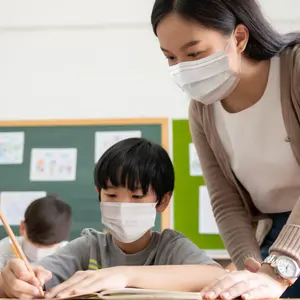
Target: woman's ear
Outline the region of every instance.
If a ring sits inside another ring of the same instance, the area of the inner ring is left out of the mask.
[[[236,28],[234,33],[234,37],[236,42],[237,51],[239,54],[243,52],[244,52],[245,49],[247,45],[249,38],[249,32],[246,26],[242,24],[239,24]]]
[[[172,197],[172,192],[167,192],[169,193],[166,193],[159,204],[156,208],[156,211],[161,213],[165,211],[165,210],[168,206]]]

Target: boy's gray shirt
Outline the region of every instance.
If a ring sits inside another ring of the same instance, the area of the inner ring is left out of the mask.
[[[166,229],[162,233],[154,232],[150,243],[145,249],[138,253],[134,254],[125,254],[114,242],[111,234],[107,234],[91,229],[86,229],[82,231],[82,236],[70,242],[63,248],[54,254],[45,258],[36,264],[52,272],[52,280],[45,285],[47,289],[55,286],[65,281],[78,271],[83,270],[96,270],[104,268],[119,266],[165,265],[202,264],[217,264],[213,260],[206,255],[204,251],[200,249],[186,237],[180,233],[170,229]]]

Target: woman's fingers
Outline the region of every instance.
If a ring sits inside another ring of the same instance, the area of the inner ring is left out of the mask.
[[[254,280],[248,280],[246,281],[241,281],[239,282],[220,294],[220,298],[221,298],[225,300],[232,299],[234,299],[241,296],[242,294],[246,293],[250,290],[251,290],[258,287],[260,283]]]
[[[253,258],[248,258],[244,261],[244,265],[245,267],[248,271],[256,273],[260,268],[261,267],[261,263],[259,262]]]

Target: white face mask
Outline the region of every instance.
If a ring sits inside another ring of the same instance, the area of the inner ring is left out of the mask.
[[[131,243],[139,239],[150,229],[155,226],[156,210],[156,203],[126,203],[104,202],[100,202],[100,207],[102,218],[102,222],[114,238],[119,241],[125,243]]]
[[[175,82],[191,99],[199,101],[206,105],[211,104],[224,99],[234,90],[238,83],[238,75],[232,71],[229,64],[229,59],[227,50],[229,42],[224,52],[217,52],[205,58],[194,61],[183,62],[169,67],[169,71]]]
[[[28,240],[24,239],[22,244],[22,248],[25,255],[29,261],[30,262],[35,262],[39,261],[45,257],[54,254],[60,248],[64,246],[67,242],[63,242],[54,247],[48,248],[39,248],[34,245],[30,242]]]

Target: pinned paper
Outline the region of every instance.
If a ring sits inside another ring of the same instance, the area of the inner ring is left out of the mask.
[[[0,164],[21,164],[23,163],[24,141],[24,132],[0,132]]]
[[[11,225],[20,225],[20,221],[24,220],[24,215],[27,208],[30,204],[33,201],[46,196],[46,192],[42,191],[28,191],[24,192],[0,192],[0,209],[10,226]],[[0,224],[2,226],[1,221]]]
[[[138,137],[140,138],[142,135],[141,131],[104,131],[102,132],[96,132],[95,135],[95,153],[94,157],[95,163],[96,163],[106,150],[116,143],[122,140],[129,138]]]
[[[73,148],[63,148],[59,149],[43,148],[36,148],[31,151],[30,178],[31,181],[75,181],[76,179],[77,153],[77,149]]]
[[[193,143],[190,143],[189,146],[189,157],[190,171],[190,175],[193,176],[201,176],[203,175],[199,160],[198,155],[196,151],[195,147]]]
[[[200,186],[199,189],[199,233],[202,234],[219,234],[219,232],[217,224],[213,215],[210,199],[208,191],[206,186]]]

